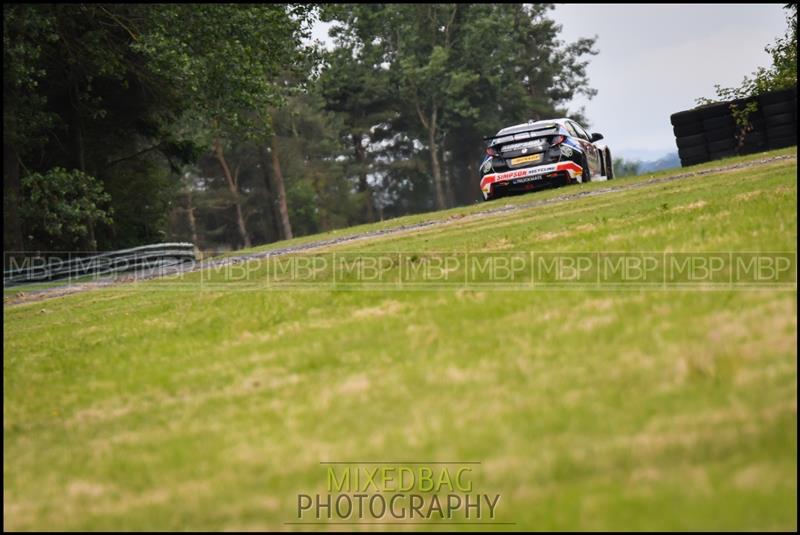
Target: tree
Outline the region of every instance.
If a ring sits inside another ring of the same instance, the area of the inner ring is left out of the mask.
[[[279,6],[95,4],[40,5],[4,5],[4,140],[5,246],[18,249],[29,233],[16,210],[22,176],[56,168],[75,169],[98,179],[110,195],[115,214],[113,226],[98,219],[97,241],[104,246],[127,246],[163,237],[167,210],[178,194],[181,166],[198,158],[198,146],[215,148],[223,168],[225,140],[238,135],[260,137],[266,144],[269,134],[268,106],[279,105],[284,91],[278,75],[304,53],[298,45],[311,10],[303,6]],[[238,194],[231,201],[241,204]]]
[[[392,91],[387,69],[374,67],[380,63],[380,52],[373,47],[365,50],[349,39],[337,39],[337,48],[324,56],[325,66],[318,83],[317,88],[324,101],[325,109],[338,113],[342,126],[340,136],[345,144],[352,149],[352,163],[344,172],[356,176],[358,192],[362,198],[363,212],[362,221],[370,222],[375,220],[375,202],[373,189],[368,180],[373,160],[368,148],[376,139],[375,126],[392,120],[398,114],[393,108]],[[329,6],[323,18],[336,11],[339,6]]]
[[[772,64],[769,69],[759,68],[755,74],[756,93],[793,87],[797,85],[797,4],[787,4],[783,7],[787,10],[787,30],[783,36],[776,38],[775,44],[765,46],[765,51],[769,53],[772,59]]]
[[[267,143],[271,136],[269,116],[285,97],[283,89],[277,81],[300,60],[300,39],[305,35],[303,26],[309,13],[308,8],[266,4],[250,6],[245,9],[216,4],[194,5],[173,4],[156,10],[154,28],[135,46],[155,61],[157,71],[181,82],[179,90],[187,100],[193,103],[190,112],[205,128],[215,155],[226,179],[235,207],[240,237],[245,248],[251,245],[242,210],[242,201],[238,192],[237,179],[225,156],[224,140],[239,137]],[[278,154],[270,141],[278,198],[282,202],[281,219],[285,237],[293,236],[288,220]]]
[[[795,87],[797,82],[797,4],[788,4],[783,7],[787,10],[787,30],[783,36],[776,38],[775,43],[764,48],[770,54],[772,61],[770,68],[758,67],[751,77],[745,76],[738,87],[723,87],[718,84],[714,85],[716,96],[712,98],[702,97],[695,99],[698,106],[721,102],[730,102],[729,108],[737,126],[736,137],[738,148],[742,147],[748,133],[754,129],[750,119],[758,109],[758,102],[750,97],[773,91]],[[740,100],[750,99],[742,105]]]
[[[566,45],[557,40],[559,27],[544,15],[552,6],[480,5],[439,4],[435,5],[390,4],[386,5],[343,5],[326,12],[329,18],[340,23],[335,30],[338,46],[355,51],[354,68],[360,58],[369,58],[368,64],[377,75],[387,77],[399,116],[391,123],[425,146],[437,209],[452,205],[457,194],[453,182],[466,175],[464,164],[478,159],[482,135],[511,122],[520,122],[540,113],[550,115],[577,93],[594,94],[586,84],[585,57],[594,53],[592,38]],[[459,201],[465,202],[467,196],[459,195]],[[487,47],[487,36],[491,36],[491,44]],[[367,87],[361,90],[362,95],[371,89]],[[366,93],[361,99],[369,102]]]
[[[45,174],[33,173],[22,178],[23,201],[21,207],[22,216],[26,223],[26,228],[40,238],[36,245],[50,251],[69,250],[97,250],[93,230],[95,223],[102,221],[107,223],[111,222],[111,211],[108,207],[110,196],[103,191],[102,184],[96,179],[79,170],[68,171],[57,166]]]
[[[240,247],[407,213],[471,202],[478,196],[475,181],[484,135],[534,116],[563,115],[574,94],[592,95],[585,74],[586,59],[594,52],[591,38],[565,44],[558,40],[559,27],[547,17],[548,5],[326,5],[320,8],[322,19],[334,22],[335,49],[325,54],[302,44],[315,8],[290,5],[77,4],[4,6],[4,141],[5,243],[33,247],[52,242],[53,236],[19,212],[26,176],[47,177],[56,167],[99,184],[110,199],[106,217],[84,217],[86,233],[72,225],[76,240],[113,249],[180,236],[207,247]]]
[[[158,233],[147,219],[149,206],[165,205],[169,190],[158,186],[166,166],[182,149],[160,133],[177,105],[170,85],[147,70],[145,60],[129,48],[133,39],[122,20],[137,18],[143,13],[139,6],[64,5],[4,5],[4,152],[12,156],[4,167],[4,190],[13,195],[17,176],[48,172],[54,168],[76,169],[99,180],[112,196],[111,203],[115,210],[114,227],[99,219],[99,227],[90,229],[99,243],[127,245]],[[125,198],[116,194],[129,188],[131,181],[148,183],[136,195]],[[34,246],[39,236],[30,229],[23,229],[28,246]],[[11,229],[22,229],[23,220],[11,223]]]
[[[629,161],[622,158],[614,158],[613,165],[614,174],[618,177],[631,176],[635,176],[639,174],[640,161]]]

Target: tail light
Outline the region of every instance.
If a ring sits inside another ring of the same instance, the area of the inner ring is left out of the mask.
[[[559,144],[566,140],[566,136],[561,135],[557,135],[552,138],[550,145],[551,147]]]
[[[499,155],[497,150],[493,147],[487,147],[486,149],[486,153],[488,156],[495,157]]]

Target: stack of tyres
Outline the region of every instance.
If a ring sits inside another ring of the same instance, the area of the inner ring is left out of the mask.
[[[707,142],[707,147],[710,159],[715,160],[736,155],[736,123],[734,118],[731,113],[730,103],[726,103],[711,104],[698,109],[698,113],[700,114]]]
[[[721,103],[716,103],[685,111],[675,113],[670,118],[676,138],[676,142],[682,165],[687,166],[737,155],[749,154],[796,145],[797,115],[797,93],[795,88],[766,93],[758,96]],[[748,115],[748,127],[744,129],[737,124],[732,109],[745,110],[747,105],[752,103],[756,105],[756,111]]]
[[[673,131],[675,135],[680,159],[683,166],[692,165],[709,161],[709,157],[706,146],[706,141],[700,116],[694,109],[673,114],[670,119],[673,126]]]
[[[763,94],[758,97],[759,107],[765,122],[766,129],[766,141],[768,149],[777,149],[797,144],[797,122],[796,107],[797,99],[796,88]]]
[[[758,110],[748,116],[748,120],[750,127],[743,132],[738,133],[742,136],[741,145],[737,137],[737,150],[739,155],[752,154],[769,150],[765,129],[766,124],[763,116],[761,112],[757,97],[752,97],[744,101],[735,103],[740,104],[740,109],[744,109],[745,105],[751,102],[755,102],[758,106]]]

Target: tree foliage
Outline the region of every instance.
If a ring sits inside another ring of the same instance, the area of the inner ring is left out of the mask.
[[[96,239],[103,247],[129,245],[165,237],[166,215],[177,189],[171,183],[182,165],[195,161],[214,133],[233,131],[265,135],[270,132],[266,106],[280,103],[281,89],[276,78],[300,51],[299,41],[309,10],[305,7],[279,6],[94,4],[38,5],[4,5],[4,156],[15,163],[4,167],[4,191],[7,197],[19,196],[19,176],[61,167],[75,169],[98,178],[111,195],[117,217],[114,226],[102,224]],[[9,228],[24,228],[25,246],[36,247],[45,236],[19,218],[5,218]],[[15,241],[8,231],[3,238],[6,246]]]
[[[564,44],[559,38],[560,28],[547,16],[552,5],[432,4],[344,4],[319,6],[262,4],[4,4],[4,244],[7,249],[99,246],[105,250],[170,239],[190,239],[203,248],[236,248],[441,207],[474,202],[479,197],[475,181],[484,136],[504,126],[531,118],[570,114],[580,118],[581,110],[569,109],[575,94],[594,95],[586,76],[586,64],[594,52],[592,38]],[[311,24],[317,17],[333,23],[334,46],[329,51],[307,43]],[[60,205],[52,196],[59,190],[64,196]]]
[[[65,250],[94,250],[96,246],[92,229],[99,222],[110,224],[112,211],[109,207],[110,197],[98,180],[78,170],[67,170],[57,167],[45,173],[34,173],[27,175],[22,179],[23,199],[22,210],[30,231],[46,237],[44,243],[50,251]]]
[[[615,175],[619,177],[630,176],[635,176],[639,174],[640,164],[638,161],[630,161],[619,157],[613,159],[613,168]]]

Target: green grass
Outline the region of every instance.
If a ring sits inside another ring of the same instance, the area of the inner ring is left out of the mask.
[[[582,191],[606,188],[644,179],[661,178],[677,174],[703,171],[722,166],[756,161],[775,156],[796,154],[796,146],[764,153],[742,156],[681,168],[668,169],[634,177],[620,177],[611,182],[596,182],[568,188],[558,188],[538,192],[535,196],[523,195],[503,198],[488,202],[478,202],[470,206],[453,208],[439,212],[415,214],[393,218],[377,223],[360,225],[329,231],[323,233],[276,242],[243,250],[225,253],[224,257],[252,252],[259,252],[309,243],[314,241],[354,235],[366,231],[388,229],[436,219],[446,219],[447,217],[468,215],[492,207],[524,204],[536,200],[549,199],[578,191]]]
[[[203,288],[197,273],[184,276],[181,285],[159,280],[4,308],[4,527],[8,530],[57,529],[287,529],[295,517],[297,494],[322,491],[327,479],[320,461],[379,460],[480,461],[473,476],[475,491],[501,495],[497,521],[516,523],[503,529],[797,529],[797,293],[785,289],[520,291],[482,289],[353,291],[256,290],[227,282],[223,273],[211,277],[221,284]],[[448,225],[330,248],[336,252],[655,251],[796,251],[797,164],[793,160],[480,218],[455,218]],[[578,187],[507,199],[488,204],[517,203],[570,193]],[[463,208],[404,220],[465,215],[478,208]],[[251,276],[255,284],[267,277],[267,263]]]
[[[90,275],[83,275],[85,276],[75,277],[70,279],[32,283],[14,286],[3,289],[3,297],[12,298],[22,294],[43,290],[58,288],[66,288],[73,285],[95,281],[98,278]]]

